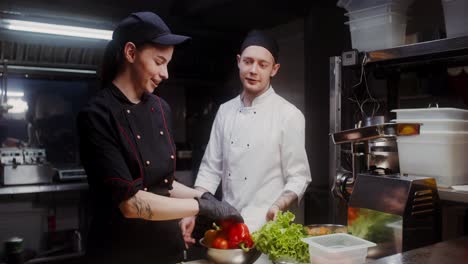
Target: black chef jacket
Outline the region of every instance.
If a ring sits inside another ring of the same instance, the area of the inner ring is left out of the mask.
[[[87,174],[93,209],[93,218],[88,237],[87,254],[89,263],[173,263],[181,261],[184,244],[177,221],[149,221],[138,219],[126,219],[119,210],[119,204],[133,196],[139,190],[145,190],[158,194],[168,196],[174,179],[175,163],[175,146],[172,136],[170,107],[164,100],[152,94],[144,94],[138,105],[131,103],[115,85],[109,84],[96,95],[78,115],[78,131],[80,139],[80,152],[81,160]]]

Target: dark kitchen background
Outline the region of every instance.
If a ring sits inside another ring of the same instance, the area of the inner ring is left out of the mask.
[[[330,222],[332,218],[329,205],[330,190],[328,161],[329,97],[329,57],[351,49],[349,30],[345,25],[345,10],[336,6],[337,1],[267,0],[167,0],[155,1],[135,0],[131,1],[89,0],[74,1],[64,0],[45,1],[33,0],[1,0],[0,5],[0,18],[13,18],[112,30],[117,22],[132,12],[147,10],[156,12],[165,20],[173,32],[192,36],[191,44],[176,49],[169,70],[170,78],[157,89],[156,93],[166,99],[172,108],[177,149],[177,175],[182,182],[192,185],[211,130],[211,125],[219,105],[236,96],[240,90],[236,62],[236,55],[243,37],[250,29],[257,28],[269,31],[279,41],[281,70],[272,83],[276,91],[299,108],[306,116],[306,145],[313,181],[306,192],[302,206],[295,209],[298,221],[305,224]],[[4,147],[25,146],[46,149],[47,159],[58,170],[69,171],[80,177],[80,167],[76,145],[75,118],[77,113],[99,86],[98,73],[106,41],[20,32],[0,29],[0,69],[2,89],[8,89],[8,99],[16,106],[0,119],[0,139]],[[79,251],[77,243],[84,238],[89,218],[86,208],[86,184],[81,177],[61,178],[55,175],[52,183],[63,184],[48,191],[12,188],[0,192],[0,241],[15,236],[23,237],[23,248],[32,255],[43,257]],[[417,35],[418,41],[437,39],[443,36],[444,23],[439,0],[416,0],[413,5],[412,19],[408,21],[407,35]],[[5,253],[0,247],[0,256]]]

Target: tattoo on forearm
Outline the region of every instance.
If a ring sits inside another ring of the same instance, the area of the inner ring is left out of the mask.
[[[145,208],[147,216],[148,221],[149,220],[152,220],[153,214],[151,206],[150,207],[149,203],[144,204],[146,205]]]
[[[153,216],[152,208],[151,208],[150,204],[134,196],[131,199],[132,204],[134,207],[138,216],[142,218],[151,220]]]
[[[274,205],[279,206],[277,207],[281,210],[284,210],[289,207],[289,206],[293,201],[297,199],[297,194],[291,191],[287,190],[282,193],[282,194],[274,203]]]

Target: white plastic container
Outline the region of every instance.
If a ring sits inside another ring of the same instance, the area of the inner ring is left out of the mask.
[[[448,38],[463,36],[468,35],[468,0],[442,0],[443,7],[444,11],[445,22],[447,35]]]
[[[468,120],[444,119],[395,119],[390,122],[401,123],[421,123],[420,132],[422,134],[429,132],[468,132]]]
[[[361,264],[366,262],[367,250],[370,247],[376,246],[376,244],[358,237],[343,233],[336,233],[334,234],[304,238],[301,240],[309,245],[309,250],[311,263],[318,264]]]
[[[465,161],[468,154],[468,132],[428,132],[417,136],[398,137],[397,142],[399,157],[400,172],[403,174],[409,174],[419,176],[430,176],[436,179],[438,186],[448,187],[453,185],[468,184],[468,162]]]
[[[406,16],[399,14],[390,12],[385,14],[373,16],[361,19],[351,20],[345,24],[349,25],[351,35],[352,47],[361,51],[366,51],[390,48],[393,47],[405,44],[406,28]]]
[[[387,4],[396,3],[400,4],[406,8],[412,4],[414,0],[338,0],[337,5],[339,7],[341,7],[345,9],[349,12],[353,12],[357,10],[363,9],[370,8],[374,6]]]
[[[360,19],[375,16],[382,15],[390,13],[394,13],[402,15],[406,15],[406,12],[407,8],[403,5],[401,3],[395,2],[397,3],[392,3],[374,6],[369,8],[361,9],[351,12],[346,13],[345,15],[349,17],[352,20]]]
[[[407,119],[449,119],[464,120],[468,120],[468,110],[455,108],[416,108],[412,109],[395,109],[390,112],[396,112],[396,120]]]

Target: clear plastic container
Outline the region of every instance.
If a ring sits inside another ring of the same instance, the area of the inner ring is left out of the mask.
[[[387,14],[390,13],[394,13],[399,14],[403,16],[407,14],[406,13],[407,8],[403,5],[402,4],[397,2],[398,3],[392,3],[375,6],[369,8],[361,9],[351,12],[346,13],[345,15],[349,17],[352,20],[360,19],[374,16]]]
[[[390,122],[401,123],[421,123],[422,125],[420,128],[420,134],[424,134],[428,132],[468,132],[468,120],[444,119],[395,119]]]
[[[405,44],[406,30],[406,25],[407,17],[400,14],[390,12],[385,14],[373,16],[361,19],[351,20],[345,23],[349,25],[350,29],[352,43],[352,47],[361,51],[366,51],[390,48],[393,47]]]
[[[309,245],[309,251],[311,258],[311,263],[318,264],[335,264],[333,263],[359,264],[364,263],[367,255],[367,249],[370,247],[376,246],[376,244],[358,237],[343,233],[303,238],[302,240]]]
[[[404,119],[449,119],[464,120],[468,120],[468,110],[455,108],[415,108],[413,109],[395,109],[391,111],[396,113],[397,120]]]
[[[468,155],[468,132],[429,132],[416,136],[398,137],[397,141],[399,157],[400,171],[403,174],[409,174],[419,176],[427,176],[435,178],[438,186],[448,187],[453,185],[468,184],[468,164],[465,159]]]
[[[447,35],[448,38],[463,36],[468,35],[468,1],[464,0],[442,0],[443,7],[444,11],[445,22]]]

